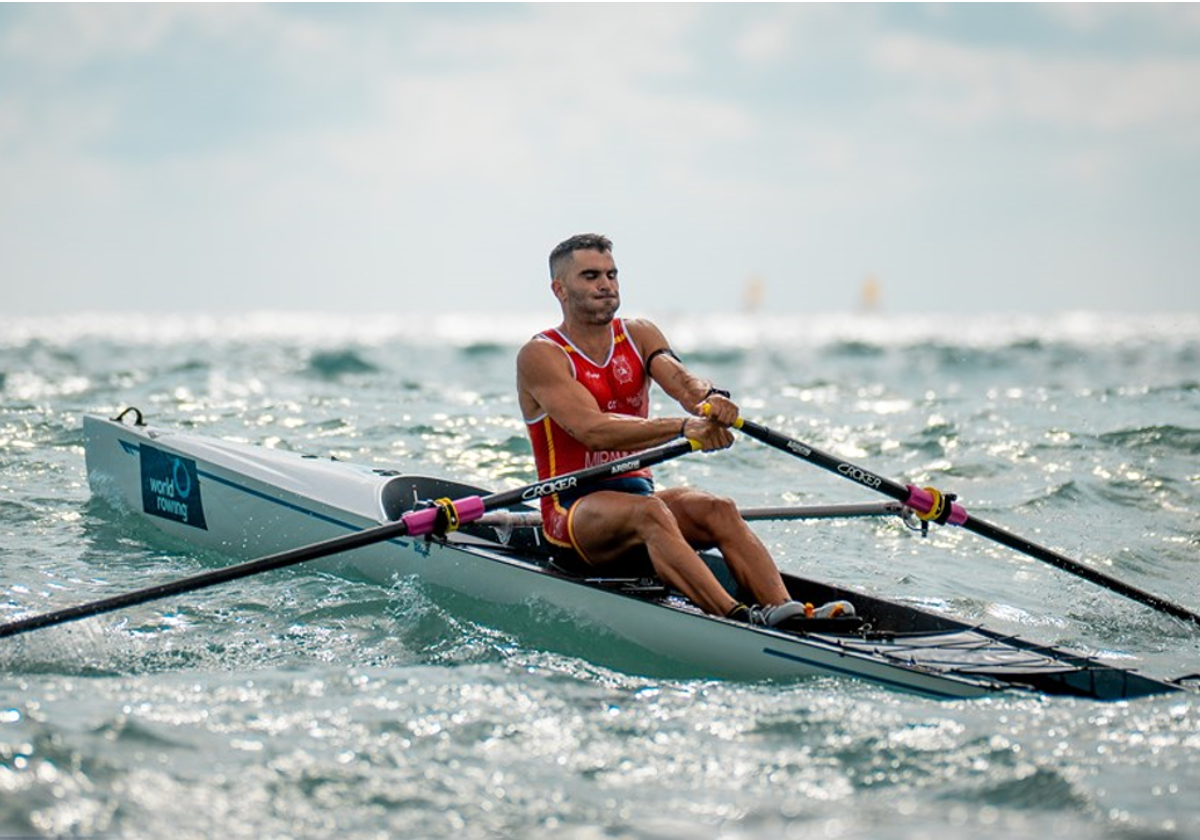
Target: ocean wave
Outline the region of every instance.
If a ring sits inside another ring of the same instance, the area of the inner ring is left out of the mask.
[[[846,355],[874,355],[887,348],[926,347],[1000,349],[1037,353],[1055,345],[1087,347],[1135,346],[1166,342],[1180,344],[1182,351],[1200,360],[1200,313],[1121,314],[1081,312],[1046,315],[982,314],[978,315],[817,313],[799,314],[756,314],[742,313],[653,315],[633,312],[653,318],[680,351],[694,352],[771,347],[827,348]],[[0,338],[0,349],[39,345],[44,352],[85,341],[137,346],[193,342],[223,346],[236,342],[274,340],[319,347],[374,346],[388,342],[466,348],[473,352],[518,346],[530,336],[558,320],[558,315],[539,310],[518,312],[398,313],[252,312],[235,314],[106,312],[8,318]]]
[[[1097,437],[1102,443],[1122,449],[1141,452],[1158,453],[1172,453],[1188,455],[1200,454],[1200,429],[1171,425],[1156,425],[1118,430],[1102,434]]]
[[[998,807],[1021,809],[1083,811],[1090,804],[1087,797],[1057,771],[1045,768],[1038,768],[1031,773],[991,783],[983,787],[977,794],[979,801]]]
[[[882,356],[886,349],[885,345],[870,342],[859,339],[832,340],[826,349],[830,355],[852,359]]]
[[[1049,487],[1043,492],[1030,498],[1017,509],[1039,510],[1045,508],[1056,508],[1074,509],[1084,497],[1084,492],[1080,483],[1074,480],[1067,480]]]
[[[306,372],[319,378],[327,380],[336,380],[346,376],[373,374],[379,372],[380,368],[354,349],[345,349],[318,351],[311,354],[306,367]]]
[[[511,349],[508,345],[497,341],[478,341],[480,342],[468,343],[460,348],[460,352],[469,358],[484,358],[509,353]]]

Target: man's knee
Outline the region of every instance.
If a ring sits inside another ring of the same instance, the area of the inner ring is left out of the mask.
[[[656,534],[667,533],[677,534],[679,530],[679,524],[674,514],[666,503],[661,499],[655,496],[640,497],[636,506],[636,519],[639,531],[643,538],[648,538]]]
[[[717,496],[712,496],[708,499],[706,511],[701,521],[707,540],[715,544],[721,544],[727,541],[740,541],[745,539],[749,529],[735,501],[729,498]]]
[[[711,545],[745,527],[736,504],[733,500],[703,491],[689,489],[671,498],[670,502],[689,540],[698,545]]]
[[[736,526],[742,523],[741,515],[735,502],[730,498],[708,494],[705,494],[703,498],[698,500],[697,509],[700,521],[708,523],[713,527],[718,530]]]

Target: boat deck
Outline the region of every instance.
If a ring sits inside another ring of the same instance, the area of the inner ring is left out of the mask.
[[[804,639],[809,644],[837,650],[846,657],[888,661],[906,668],[990,680],[1002,685],[1056,694],[1125,698],[1161,693],[1165,684],[1130,671],[1113,667],[1095,658],[1044,645],[893,602],[785,573],[784,581],[794,598],[816,603],[842,599],[854,603],[858,616],[852,619],[796,620],[776,629],[779,633]],[[525,537],[520,546],[506,546],[485,537],[492,530],[481,525],[474,535],[454,535],[454,542],[476,545],[487,550],[518,554],[524,561],[535,560],[546,572],[566,576],[580,583],[698,615],[699,608],[657,578],[645,557],[632,557],[626,562],[597,568],[580,565],[578,561],[549,552],[533,538]],[[702,557],[731,594],[744,600],[719,552],[703,552]],[[793,657],[792,652],[765,650],[778,656]]]

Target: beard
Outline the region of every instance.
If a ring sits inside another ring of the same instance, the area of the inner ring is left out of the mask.
[[[581,295],[576,297],[571,301],[573,309],[584,322],[595,325],[605,325],[611,323],[620,305],[620,296],[614,295],[599,298],[591,295]]]

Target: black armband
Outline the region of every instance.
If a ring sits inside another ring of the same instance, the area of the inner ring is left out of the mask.
[[[650,353],[646,359],[644,365],[646,371],[649,372],[652,362],[660,355],[666,355],[674,359],[678,362],[681,361],[676,353],[668,347],[664,347]]]
[[[731,392],[727,390],[716,388],[715,386],[709,389],[703,398],[706,399],[715,395],[724,397],[728,399],[731,398]]]

